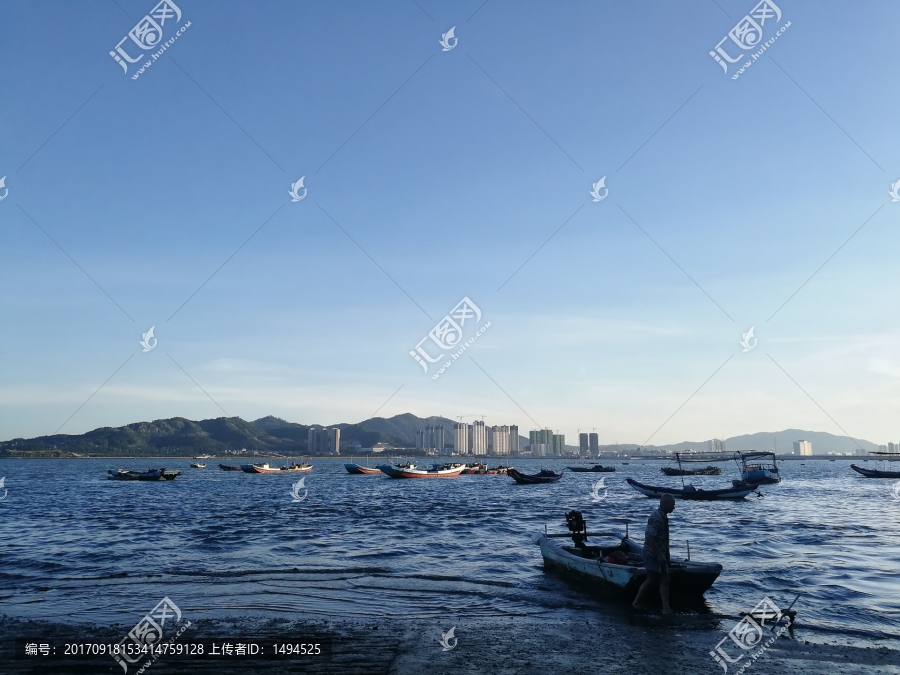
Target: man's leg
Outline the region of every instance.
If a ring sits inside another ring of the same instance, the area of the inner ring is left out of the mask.
[[[669,603],[670,587],[668,570],[667,567],[663,566],[660,576],[660,583],[659,587],[662,604],[662,610],[664,614],[669,614],[673,613]]]
[[[633,607],[637,609],[644,609],[643,600],[650,590],[658,586],[660,577],[659,573],[647,570],[647,579],[641,586],[633,603]]]

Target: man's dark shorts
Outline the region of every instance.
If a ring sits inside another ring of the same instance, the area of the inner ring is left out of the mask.
[[[661,569],[659,561],[656,556],[650,555],[643,555],[643,561],[644,567],[648,572],[652,572],[661,573]]]

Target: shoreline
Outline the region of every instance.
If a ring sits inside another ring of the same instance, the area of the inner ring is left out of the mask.
[[[180,673],[235,675],[250,672],[262,675],[291,672],[351,675],[408,675],[456,673],[526,674],[543,675],[554,670],[584,669],[587,664],[602,665],[606,673],[665,673],[673,675],[720,672],[709,653],[726,634],[729,626],[708,618],[676,614],[673,619],[654,614],[632,615],[629,622],[610,622],[601,614],[577,622],[557,616],[500,616],[414,620],[297,620],[236,617],[229,619],[191,619],[186,608],[185,618],[191,625],[181,642],[204,640],[268,643],[310,637],[331,639],[332,656],[315,661],[285,660],[201,660],[160,656],[152,671],[161,675]],[[743,664],[753,663],[746,671],[763,674],[823,675],[828,673],[897,675],[900,671],[900,651],[883,647],[863,647],[805,641],[801,625],[792,637],[777,638],[755,661],[743,658],[728,669],[736,672]],[[117,643],[132,626],[34,622],[4,617],[0,625],[0,657],[13,674],[52,672],[57,675],[91,672],[123,672],[110,656],[89,660],[49,660],[37,671],[35,660],[12,659],[12,645],[15,638],[44,638],[53,645],[69,643]],[[452,626],[454,634],[442,644],[442,639]]]

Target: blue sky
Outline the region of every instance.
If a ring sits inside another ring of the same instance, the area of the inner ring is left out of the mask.
[[[900,178],[900,133],[895,86],[900,5],[779,2],[782,18],[763,26],[765,41],[789,20],[790,26],[736,81],[708,53],[755,4],[738,0],[680,3],[435,3],[178,2],[182,17],[163,26],[165,41],[190,20],[190,25],[153,65],[134,80],[108,54],[155,3],[138,0],[82,2],[5,3],[0,36],[0,169],[10,193],[0,203],[0,353],[0,438],[70,432],[164,417],[279,416],[301,423],[351,422],[374,414],[483,415],[488,423],[557,428],[574,442],[577,429],[596,428],[603,442],[666,443],[793,427],[843,433],[881,443],[895,439],[900,387],[897,263],[899,206],[887,193]],[[437,381],[424,374],[408,352],[466,295],[478,305],[490,327]],[[609,194],[595,203],[588,191],[604,175]],[[294,203],[287,191],[302,175],[308,194]],[[153,325],[158,344],[145,354],[138,340]],[[747,353],[738,342],[752,325],[759,343]],[[445,52],[438,40],[454,25],[458,44]]]

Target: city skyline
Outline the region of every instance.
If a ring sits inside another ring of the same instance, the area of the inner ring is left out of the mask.
[[[411,409],[453,410],[538,430],[550,426],[572,440],[589,425],[607,439],[665,446],[693,438],[726,438],[765,429],[806,428],[887,442],[900,400],[900,288],[892,282],[900,203],[891,192],[900,179],[900,131],[892,82],[893,32],[900,8],[883,2],[856,8],[853,22],[830,21],[816,6],[782,6],[791,28],[736,81],[708,54],[754,3],[728,2],[654,7],[580,4],[553,8],[525,2],[513,13],[499,5],[419,8],[413,3],[357,8],[352,22],[332,6],[254,6],[265,35],[223,46],[220,35],[247,31],[238,14],[204,2],[181,7],[191,27],[135,81],[108,52],[155,3],[127,0],[87,7],[11,5],[6,19],[18,28],[0,46],[6,56],[0,227],[8,257],[1,278],[0,438],[72,433],[148,419],[275,415],[300,422],[389,416]],[[479,308],[464,324],[452,314],[464,298]],[[453,25],[459,45],[443,52],[438,39]],[[410,358],[420,343],[437,363]],[[33,49],[49,31],[57,50]],[[285,77],[285,64],[298,64],[303,76]],[[634,50],[635,39],[653,42],[653,50]],[[823,42],[846,47],[820,53]]]

